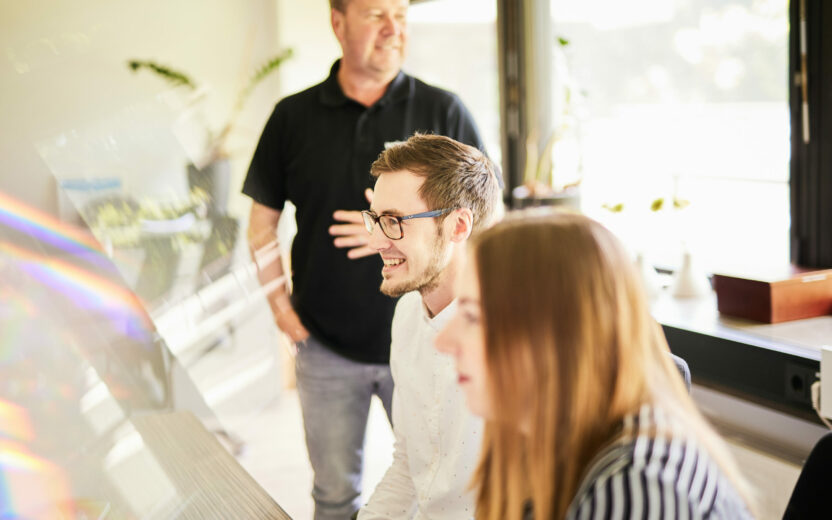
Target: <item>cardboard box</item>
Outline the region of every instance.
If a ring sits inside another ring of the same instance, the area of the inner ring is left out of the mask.
[[[714,274],[713,281],[717,296],[717,304],[719,312],[732,316],[768,323],[775,323],[814,317],[832,314],[832,269],[824,270],[811,270],[792,266],[777,273],[755,277]]]

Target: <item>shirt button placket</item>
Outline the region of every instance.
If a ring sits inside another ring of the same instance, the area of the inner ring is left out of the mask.
[[[356,134],[356,138],[357,148],[362,149],[367,148],[372,142],[370,117],[372,109],[368,108],[362,112],[357,121],[355,130]]]

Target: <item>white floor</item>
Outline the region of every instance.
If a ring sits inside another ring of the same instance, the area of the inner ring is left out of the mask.
[[[300,407],[296,391],[291,389],[284,391],[278,402],[266,409],[239,434],[248,440],[245,450],[238,459],[241,463],[291,517],[297,520],[312,519],[314,507],[310,493],[312,486],[312,472],[308,459],[305,445]],[[392,461],[393,436],[385,413],[380,401],[374,397],[369,416],[365,446],[365,467],[362,498],[366,501]]]
[[[226,331],[228,335],[214,348],[202,350],[198,342],[172,349],[178,361],[174,382],[180,382],[175,391],[177,408],[192,410],[200,417],[211,416],[209,429],[224,429],[244,447],[236,457],[242,465],[294,520],[312,519],[314,507],[310,493],[312,488],[312,470],[307,456],[301,412],[297,392],[294,388],[293,359],[274,325],[267,305],[251,306],[243,323]],[[375,397],[371,405],[365,442],[365,467],[362,498],[366,501],[392,461],[393,435],[381,402]],[[219,440],[233,453],[233,443],[218,435]]]

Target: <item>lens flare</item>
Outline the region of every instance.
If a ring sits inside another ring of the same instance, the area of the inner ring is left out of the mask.
[[[118,331],[139,341],[148,340],[148,331],[153,329],[152,323],[135,295],[127,289],[91,271],[64,260],[30,251],[7,242],[0,242],[0,255],[17,262],[17,267],[28,275],[74,301],[78,307],[102,313],[108,318],[108,322]]]
[[[10,402],[0,400],[0,439],[4,438],[12,441],[31,442],[33,438],[33,431],[31,422],[26,412],[22,407]]]
[[[102,253],[101,246],[91,235],[79,229],[64,223],[52,216],[29,206],[0,192],[0,224],[16,230],[42,242],[48,244],[91,262],[98,267],[110,272],[114,271],[112,264]]]
[[[30,442],[33,438],[32,427],[28,416],[24,409],[16,404],[0,400],[0,462],[0,518],[45,518],[54,517],[57,507],[66,503],[70,495],[68,481],[62,469],[48,460],[31,452],[25,444],[8,438]]]

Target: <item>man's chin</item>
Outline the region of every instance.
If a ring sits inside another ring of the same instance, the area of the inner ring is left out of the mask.
[[[426,276],[415,280],[412,279],[400,281],[396,283],[389,279],[384,279],[381,284],[380,291],[387,296],[397,298],[410,292],[417,291],[423,294],[437,288],[439,281],[439,274],[437,273],[430,276]]]
[[[400,57],[387,57],[376,60],[373,67],[378,73],[386,75],[395,75],[402,67],[403,59]]]
[[[405,294],[411,290],[401,284],[395,284],[389,283],[385,279],[382,283],[380,287],[380,292],[385,295],[393,298],[397,298]]]

